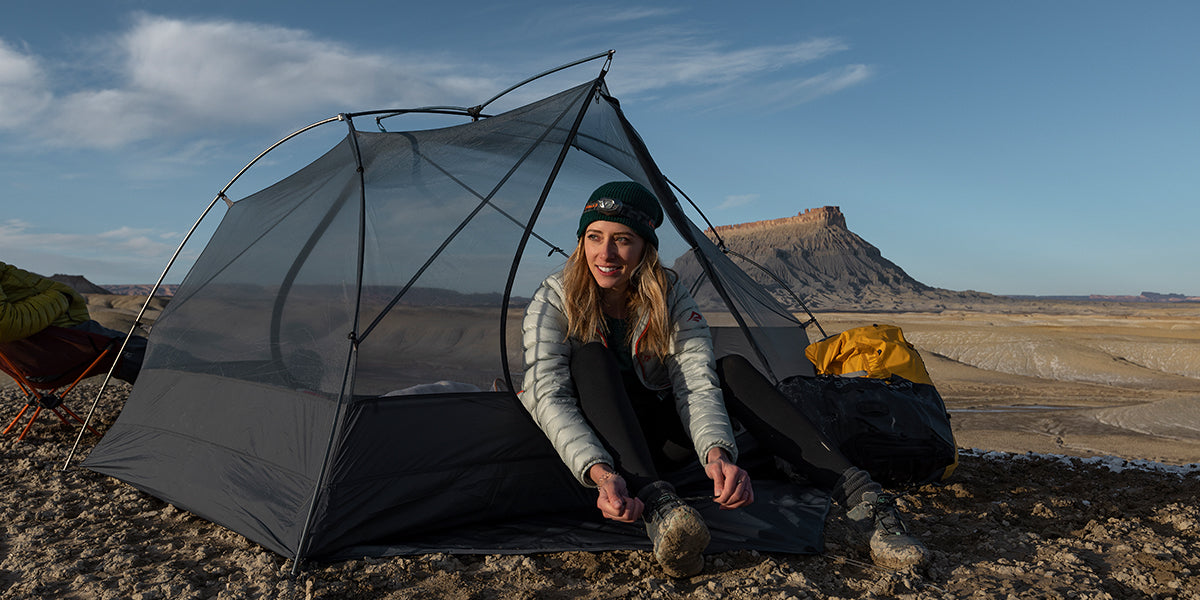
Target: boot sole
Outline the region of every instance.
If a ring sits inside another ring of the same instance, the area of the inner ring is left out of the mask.
[[[710,533],[703,519],[697,510],[689,506],[682,506],[674,509],[662,520],[661,529],[654,550],[655,558],[670,577],[688,577],[703,570],[703,553],[710,541]]]
[[[873,562],[878,566],[890,569],[899,570],[922,566],[928,562],[928,551],[922,543],[909,535],[885,535],[877,531],[870,537],[870,552]]]

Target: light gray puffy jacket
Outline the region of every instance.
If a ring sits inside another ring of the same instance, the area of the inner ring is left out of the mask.
[[[521,402],[550,440],[564,462],[584,486],[595,487],[587,475],[589,468],[596,463],[615,463],[584,418],[579,406],[569,369],[571,354],[583,342],[566,336],[568,326],[564,310],[562,273],[549,276],[534,295],[523,321],[525,372]],[[648,324],[644,317],[636,324],[633,348],[636,375],[647,388],[655,390],[671,389],[680,418],[693,443],[702,465],[710,448],[721,447],[728,451],[732,460],[737,461],[737,450],[715,371],[711,337],[707,324],[687,290],[676,281],[671,286],[668,302],[674,336],[664,361],[648,355],[638,355],[637,345]]]

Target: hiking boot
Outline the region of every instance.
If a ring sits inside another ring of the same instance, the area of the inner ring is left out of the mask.
[[[846,513],[848,518],[862,531],[871,530],[869,545],[872,559],[877,566],[892,569],[906,569],[924,564],[928,559],[928,552],[922,543],[909,533],[895,505],[893,495],[868,491],[863,494],[861,502]]]
[[[654,556],[668,576],[679,578],[692,576],[700,572],[704,566],[703,552],[709,544],[710,536],[707,526],[698,511],[681,500],[668,482],[656,481],[648,486],[638,494],[645,504],[644,518],[647,533],[653,544]]]

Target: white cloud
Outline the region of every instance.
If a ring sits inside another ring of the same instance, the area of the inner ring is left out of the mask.
[[[116,64],[95,67],[95,71],[113,71],[117,76],[104,87],[74,90],[59,97],[51,127],[59,142],[97,147],[116,147],[140,140],[168,135],[262,127],[276,128],[309,119],[366,108],[474,102],[499,88],[499,84],[486,78],[473,76],[460,65],[431,56],[392,56],[359,51],[344,44],[317,38],[309,32],[276,26],[230,21],[192,21],[145,15],[137,17],[131,29],[115,40],[111,52],[96,52],[91,58],[115,56]]]
[[[673,16],[680,13],[682,9],[677,9],[661,7],[632,7],[621,10],[601,11],[593,15],[594,22],[623,23],[634,21],[640,21],[653,18]],[[577,19],[579,14],[573,9],[568,18]]]
[[[305,31],[273,25],[223,20],[190,20],[142,14],[134,17],[129,28],[70,62],[70,73],[49,71],[37,56],[0,43],[0,127],[12,130],[39,124],[39,134],[55,144],[99,148],[116,148],[148,140],[160,143],[183,137],[216,139],[253,130],[274,132],[341,112],[375,108],[478,103],[513,82],[507,74],[491,75],[472,58],[416,53],[367,51]],[[725,106],[745,101],[793,104],[862,83],[872,75],[868,67],[831,65],[805,74],[816,64],[846,50],[848,46],[837,38],[819,38],[780,44],[735,47],[711,32],[680,24],[674,9],[636,9],[608,13],[588,23],[620,29],[609,41],[622,48],[608,81],[617,95],[662,96],[666,102],[703,106]],[[573,44],[588,44],[598,30],[590,30],[573,39]]]
[[[717,210],[724,210],[744,206],[755,202],[759,199],[759,194],[744,194],[740,195],[728,195],[721,204],[717,206]]]
[[[633,48],[626,56],[619,57],[620,69],[614,69],[614,78],[619,80],[621,90],[627,92],[640,92],[684,86],[720,86],[747,85],[759,78],[784,72],[825,59],[849,48],[845,43],[835,38],[818,38],[786,44],[740,48],[731,48],[706,36],[664,29],[652,32],[639,34],[639,38],[655,39],[652,43],[630,43]]]
[[[41,112],[48,103],[51,97],[46,85],[44,73],[36,58],[28,54],[19,51],[0,39],[0,128],[16,127],[28,123],[31,115]]]
[[[757,104],[797,104],[835,93],[863,83],[874,75],[874,69],[867,65],[855,64],[837,68],[809,77],[786,80],[763,86],[757,99],[750,99]]]
[[[46,275],[57,273],[82,274],[95,283],[142,283],[146,273],[159,273],[177,247],[181,237],[178,233],[126,227],[92,233],[65,233],[43,230],[23,220],[11,219],[0,222],[0,254],[5,260],[24,269]],[[126,277],[134,278],[138,281],[122,279]],[[192,252],[184,258],[194,257]]]

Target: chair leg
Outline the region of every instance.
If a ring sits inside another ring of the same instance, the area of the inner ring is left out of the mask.
[[[16,425],[26,412],[30,406],[28,402],[21,410],[18,414],[7,427],[3,430],[2,434],[8,434],[11,429]]]
[[[56,416],[60,419],[64,425],[70,427],[70,423],[65,417],[59,410],[60,407],[56,407],[51,409]]]
[[[21,435],[18,437],[17,442],[22,441],[36,420],[42,410],[42,406],[37,406],[34,412],[29,421],[22,431]]]
[[[85,424],[85,421],[78,415],[64,404],[62,404],[54,410],[58,414],[58,409],[62,409],[64,411],[81,424]],[[98,431],[94,429],[91,425],[87,425],[87,429],[96,435],[100,435]],[[71,424],[59,413],[59,418],[63,420],[63,422],[69,426]]]
[[[32,427],[43,408],[49,408],[67,427],[73,427],[61,410],[99,437],[100,433],[66,405],[63,398],[65,394],[59,395],[56,390],[45,394],[39,393],[35,390],[31,390],[33,397],[27,397],[27,402],[0,435],[6,435],[15,428],[31,406],[35,408],[31,417],[19,435],[17,442],[22,441]]]

